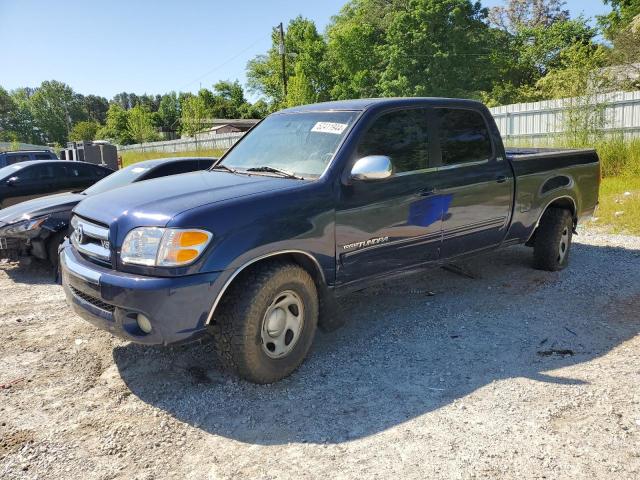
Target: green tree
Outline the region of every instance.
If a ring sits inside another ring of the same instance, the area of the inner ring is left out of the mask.
[[[157,112],[160,126],[167,130],[177,130],[179,126],[178,124],[180,117],[180,103],[177,95],[175,91],[170,92],[170,93],[162,95]]]
[[[535,87],[536,83],[552,70],[562,68],[565,63],[562,59],[565,51],[576,45],[595,46],[596,30],[589,26],[586,19],[580,17],[576,19],[558,19],[550,24],[543,24],[535,26],[519,26],[514,34],[501,29],[492,29],[490,49],[494,52],[493,63],[497,70],[491,89],[483,94],[482,98],[487,104],[492,105],[541,100],[545,98],[543,92]]]
[[[563,0],[507,0],[503,6],[496,6],[491,8],[489,12],[489,23],[499,28],[514,35],[524,28],[528,28],[547,27],[558,21],[569,20],[569,11],[565,8],[567,3]]]
[[[74,141],[91,141],[95,139],[100,125],[93,121],[82,121],[75,124],[72,128],[69,135],[69,140]]]
[[[379,81],[386,64],[386,59],[382,48],[386,42],[386,34],[389,26],[395,15],[404,8],[401,1],[367,0],[352,0],[343,7],[327,30],[327,49],[326,60],[324,65],[330,76],[330,97],[336,99],[381,96]]]
[[[83,97],[83,106],[87,114],[89,120],[101,124],[106,123],[106,115],[109,107],[109,103],[106,98],[95,95],[88,95]]]
[[[30,106],[30,100],[36,89],[28,88],[19,88],[10,92],[10,97],[15,105],[15,109],[13,113],[7,120],[10,125],[8,134],[11,140],[20,141],[26,143],[43,144],[47,141],[39,127],[35,123]]]
[[[247,102],[244,95],[244,90],[237,80],[233,82],[229,81],[221,81],[216,83],[213,88],[213,104],[210,108],[210,115],[214,118],[240,118],[245,105]]]
[[[386,36],[386,43],[381,48],[388,61],[380,81],[381,93],[386,96],[438,96],[479,97],[481,91],[491,88],[494,71],[487,59],[493,53],[486,48],[489,38],[486,22],[487,12],[478,2],[473,4],[468,0],[410,0],[406,9],[395,14],[389,26]]]
[[[612,11],[608,14],[598,18],[600,24],[605,34],[609,39],[613,39],[621,30],[629,26],[635,17],[640,15],[640,0],[604,0],[604,3],[611,5]]]
[[[35,123],[43,133],[46,141],[63,144],[67,141],[72,123],[86,119],[86,114],[82,106],[81,100],[68,85],[58,81],[44,81],[29,99],[29,104]]]
[[[299,16],[289,22],[285,36],[285,47],[287,63],[286,74],[287,80],[295,74],[297,69],[303,73],[313,92],[313,101],[321,101],[329,98],[330,82],[330,77],[325,67],[326,44],[323,38],[318,32],[314,22]],[[279,108],[286,104],[284,96],[280,58],[278,46],[280,42],[278,32],[274,30],[272,37],[272,46],[265,55],[260,55],[249,61],[247,67],[248,86],[252,92],[264,95],[270,102],[273,109]]]
[[[207,115],[207,106],[202,95],[188,97],[182,102],[181,115],[182,132],[187,135],[192,136],[204,129],[206,125]]]
[[[14,100],[5,89],[0,86],[0,140],[5,141],[12,141],[16,139],[17,133],[14,128],[14,122],[18,108]]]
[[[296,65],[296,72],[289,80],[288,95],[287,93],[286,104],[290,107],[312,103],[315,101],[315,93],[310,82],[300,67]]]
[[[615,88],[622,90],[640,90],[640,13],[632,21],[629,25],[624,28],[619,29],[613,38],[613,48],[610,54],[610,62],[612,65],[610,69]]]
[[[110,140],[121,145],[126,145],[132,143],[134,141],[129,131],[128,124],[128,111],[123,108],[119,103],[111,103],[107,112],[107,116],[106,125],[98,130],[96,134],[97,138]]]
[[[157,140],[158,136],[153,123],[153,117],[147,106],[140,105],[136,105],[128,111],[127,128],[129,135],[135,143],[141,143],[149,141]]]

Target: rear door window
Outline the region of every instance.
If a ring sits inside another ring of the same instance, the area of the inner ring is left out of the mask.
[[[489,160],[492,156],[493,150],[490,135],[484,117],[478,112],[470,109],[436,108],[435,112],[439,123],[439,139],[443,165],[452,165]]]

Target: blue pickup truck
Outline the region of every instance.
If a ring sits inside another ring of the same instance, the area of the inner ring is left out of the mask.
[[[219,363],[249,381],[268,384],[291,374],[305,358],[318,327],[330,331],[343,321],[335,307],[335,298],[376,282],[462,257],[516,244],[533,246],[533,267],[553,271],[567,266],[572,235],[578,222],[593,214],[598,202],[600,163],[594,150],[530,150],[506,151],[490,111],[478,102],[454,99],[410,98],[355,100],[302,106],[273,113],[250,131],[209,170],[139,183],[85,199],[75,208],[70,239],[60,251],[64,287],[69,304],[84,319],[123,338],[143,344],[177,344],[212,334]]]

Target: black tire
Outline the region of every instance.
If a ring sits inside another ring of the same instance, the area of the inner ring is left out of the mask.
[[[561,270],[566,267],[568,263],[571,244],[573,227],[573,219],[570,211],[565,209],[553,208],[549,208],[543,215],[537,230],[535,238],[533,256],[534,254],[534,268],[541,270],[552,271],[556,271]]]
[[[226,369],[251,382],[262,384],[273,383],[286,377],[298,368],[308,353],[317,328],[319,305],[317,290],[311,276],[302,268],[294,264],[282,262],[274,262],[244,274],[229,287],[216,311],[210,330],[214,338],[214,344],[219,363]],[[279,358],[272,358],[264,351],[270,344],[263,345],[262,335],[267,312],[284,292],[292,292],[302,304],[302,324],[295,342],[290,348],[290,352]]]
[[[47,252],[48,260],[51,265],[53,269],[54,282],[59,282],[61,278],[60,273],[59,257],[58,253],[58,249],[60,245],[64,240],[65,236],[65,232],[57,232],[49,237],[46,248],[47,248]]]

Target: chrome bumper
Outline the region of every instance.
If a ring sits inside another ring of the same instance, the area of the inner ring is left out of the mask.
[[[102,275],[101,274],[82,265],[75,260],[72,256],[67,253],[67,249],[63,248],[60,255],[60,263],[72,274],[92,284],[99,286]]]

